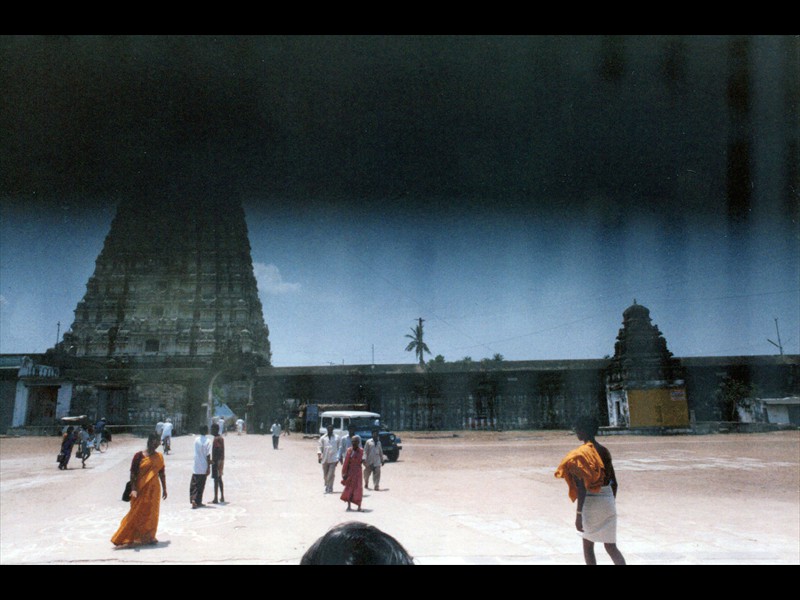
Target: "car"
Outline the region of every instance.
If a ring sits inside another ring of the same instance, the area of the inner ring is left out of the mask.
[[[384,454],[391,463],[398,460],[402,445],[401,439],[385,427],[380,420],[380,414],[367,411],[326,411],[320,414],[320,435],[325,434],[329,423],[334,424],[334,435],[339,438],[348,433],[350,426],[355,427],[355,434],[360,436],[364,443],[372,437],[372,430],[377,426],[379,430],[379,437]]]

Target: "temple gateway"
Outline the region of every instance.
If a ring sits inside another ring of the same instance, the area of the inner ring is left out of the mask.
[[[346,406],[379,412],[391,427],[398,430],[569,428],[575,416],[595,413],[606,426],[613,429],[692,431],[699,423],[731,421],[730,410],[719,402],[719,387],[732,380],[761,394],[773,417],[787,424],[800,425],[800,359],[799,355],[675,358],[646,307],[635,302],[625,310],[612,358],[545,361],[483,361],[472,363],[357,365],[272,368],[269,335],[257,289],[242,204],[208,191],[178,197],[174,194],[121,203],[69,330],[55,347],[41,355],[0,355],[0,430],[21,434],[59,431],[61,417],[84,414],[90,422],[105,417],[113,430],[149,432],[157,422],[171,417],[178,434],[192,432],[215,416],[245,420],[248,433],[265,432],[273,420],[290,421],[299,431],[316,432],[315,416],[321,407]],[[761,422],[770,421],[765,407]]]

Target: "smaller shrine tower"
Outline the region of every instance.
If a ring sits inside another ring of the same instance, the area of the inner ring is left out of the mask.
[[[623,326],[618,333],[614,356],[608,368],[606,378],[606,393],[608,409],[609,425],[615,427],[689,427],[689,415],[683,370],[679,362],[667,348],[666,341],[656,325],[652,324],[649,309],[635,301],[623,313]]]

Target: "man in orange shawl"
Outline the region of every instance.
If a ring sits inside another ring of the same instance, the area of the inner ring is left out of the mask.
[[[591,417],[582,417],[576,422],[574,429],[578,439],[584,443],[567,454],[561,462],[554,475],[558,478],[564,478],[568,485],[569,497],[573,502],[577,500],[576,529],[583,534],[583,548],[586,564],[595,565],[594,542],[603,542],[606,550],[615,564],[622,565],[626,564],[623,556],[616,545],[616,516],[615,499],[618,487],[610,452],[595,440],[598,429],[597,420]]]
[[[159,434],[152,432],[148,438],[146,450],[135,455],[131,467],[131,489],[130,510],[123,519],[118,530],[110,539],[115,546],[131,546],[157,543],[156,534],[159,518],[160,500],[167,498],[164,458],[156,450],[161,443]]]

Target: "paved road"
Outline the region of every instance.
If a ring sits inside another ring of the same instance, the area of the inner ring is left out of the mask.
[[[176,437],[171,454],[166,457],[169,498],[162,503],[157,546],[119,551],[108,541],[129,507],[119,499],[133,452],[144,447],[142,438],[118,435],[105,454],[94,454],[83,471],[73,457],[69,472],[57,471],[55,459],[60,441],[55,438],[0,438],[0,564],[191,564],[297,564],[308,546],[334,524],[353,519],[368,521],[398,538],[421,565],[450,564],[582,564],[581,542],[574,528],[574,505],[567,500],[566,484],[552,476],[560,457],[577,444],[573,435],[562,431],[438,434],[405,433],[401,459],[384,467],[382,492],[365,491],[364,513],[349,512],[337,495],[324,495],[321,468],[316,462],[315,441],[298,435],[282,438],[276,452],[269,436],[226,435],[226,504],[192,511],[188,499],[193,437]],[[602,438],[613,454],[621,485],[618,500],[619,546],[630,564],[800,564],[800,430],[764,434],[648,437],[620,436]],[[599,563],[610,562],[598,547]]]

